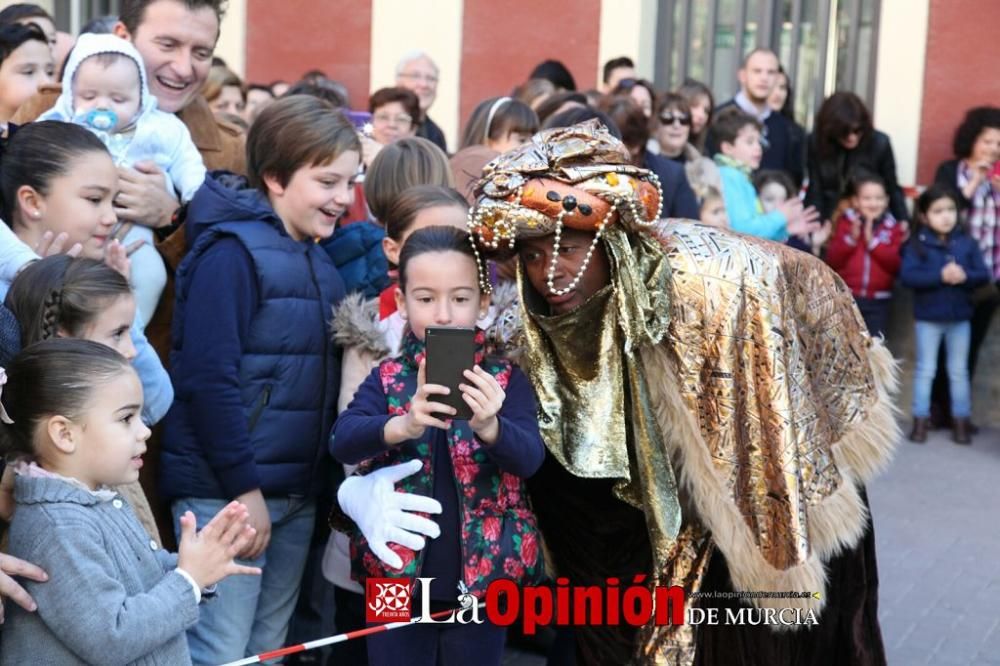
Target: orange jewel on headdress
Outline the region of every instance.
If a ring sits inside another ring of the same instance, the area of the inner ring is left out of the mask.
[[[644,210],[644,216],[647,221],[655,221],[659,208],[660,193],[657,187],[646,181],[640,181],[638,188],[638,198]]]

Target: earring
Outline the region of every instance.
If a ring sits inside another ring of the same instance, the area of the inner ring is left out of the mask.
[[[33,218],[37,218],[40,217],[40,212],[36,210],[32,212],[32,216]]]

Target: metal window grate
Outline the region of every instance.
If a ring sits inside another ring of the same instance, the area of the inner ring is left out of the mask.
[[[655,83],[660,90],[675,89],[687,76],[706,82],[719,102],[730,98],[737,90],[737,71],[744,56],[755,48],[766,47],[776,52],[790,78],[795,95],[796,118],[807,128],[811,127],[815,111],[824,98],[836,90],[852,90],[872,105],[873,101],[881,0],[661,0],[657,19],[656,40]]]
[[[108,15],[117,15],[121,5],[121,0],[53,0],[53,12],[57,29],[76,35],[85,24],[93,19]]]

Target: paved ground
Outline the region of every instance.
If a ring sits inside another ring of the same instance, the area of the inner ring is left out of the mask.
[[[935,432],[925,446],[902,441],[891,469],[868,487],[877,538],[880,580],[880,618],[890,666],[1000,665],[1000,429],[984,429],[969,447],[952,444],[946,432]],[[540,656],[510,648],[504,666],[542,666],[545,662]]]
[[[903,442],[889,472],[868,486],[878,547],[880,582],[880,614],[890,665],[1000,664],[1000,430],[984,429],[969,448],[951,443],[946,433],[937,432],[925,446]]]

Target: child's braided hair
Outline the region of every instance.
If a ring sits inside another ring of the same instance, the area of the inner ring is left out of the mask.
[[[34,262],[21,271],[12,284],[6,299],[6,305],[14,314],[20,324],[22,345],[26,347],[36,342],[63,335],[69,337],[82,337],[83,331],[108,305],[111,300],[131,294],[131,288],[125,277],[101,261],[57,255]]]

